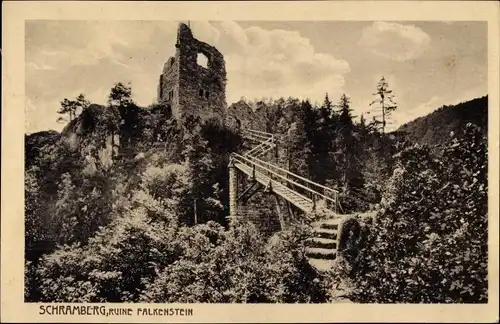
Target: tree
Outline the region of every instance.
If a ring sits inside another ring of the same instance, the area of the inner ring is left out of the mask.
[[[331,101],[328,96],[328,93],[326,93],[325,97],[324,102],[321,108],[325,110],[330,114],[333,112],[333,105]]]
[[[336,165],[340,172],[339,182],[342,188],[342,196],[346,198],[342,200],[343,209],[357,209],[360,202],[352,200],[356,194],[355,190],[362,188],[364,183],[361,171],[361,149],[359,135],[353,121],[352,109],[350,107],[350,99],[346,94],[342,94],[338,104],[336,106],[338,109],[338,122],[334,139],[336,148],[335,155]],[[345,199],[349,199],[351,202],[346,202]]]
[[[138,108],[132,99],[132,91],[131,84],[126,85],[120,82],[114,84],[113,88],[112,88],[108,97],[108,105],[112,112],[113,120],[110,121],[110,126],[112,133],[112,146],[115,147],[114,136],[117,132],[120,139],[120,147],[122,148],[131,145],[131,141],[139,134]]]
[[[76,117],[77,113],[82,111],[87,108],[90,104],[90,102],[86,99],[84,94],[79,94],[75,100],[70,100],[66,98],[61,101],[61,109],[56,113],[63,115],[68,114],[69,116],[69,120],[71,121]],[[64,117],[59,117],[57,121],[59,122],[64,121]]]
[[[476,127],[469,124],[465,127],[463,136],[456,136],[452,142],[443,149],[441,160],[434,159],[429,148],[418,144],[403,149],[397,156],[397,165],[385,191],[381,210],[375,219],[367,248],[361,251],[354,262],[344,269],[354,284],[352,299],[362,302],[469,303],[486,302],[488,298],[487,261],[488,206],[487,201],[487,140]]]
[[[126,85],[121,82],[119,82],[114,84],[113,88],[112,88],[108,97],[108,105],[111,106],[127,106],[133,103],[132,98],[131,100],[132,94],[131,84]]]
[[[360,117],[360,120],[359,125],[364,128],[366,127],[366,121],[364,117],[364,116],[363,112]]]
[[[380,124],[382,129],[382,133],[385,133],[385,128],[388,120],[392,112],[397,109],[397,105],[394,100],[394,96],[389,88],[388,84],[384,77],[382,77],[377,86],[377,91],[373,95],[377,97],[375,100],[370,103],[370,106],[376,105],[373,111],[374,115],[374,120],[376,128]],[[380,120],[376,119],[381,117],[383,121],[378,121]],[[381,116],[377,115],[381,112]]]
[[[81,94],[77,96],[76,101],[77,107],[81,109],[81,112],[90,106],[90,101],[87,100],[84,94],[81,93]]]

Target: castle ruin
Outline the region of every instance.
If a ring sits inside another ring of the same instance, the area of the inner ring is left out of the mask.
[[[158,92],[158,102],[170,108],[173,117],[177,120],[184,121],[190,116],[197,116],[204,120],[215,118],[221,122],[225,119],[226,101],[226,70],[223,56],[215,47],[194,38],[191,29],[185,24],[181,23],[178,28],[175,57],[170,57],[164,66],[159,79]]]

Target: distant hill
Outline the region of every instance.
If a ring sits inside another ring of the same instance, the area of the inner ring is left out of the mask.
[[[416,143],[425,144],[430,146],[441,145],[445,144],[450,140],[452,131],[455,134],[461,133],[461,129],[469,122],[480,127],[487,136],[488,118],[488,96],[483,97],[460,103],[456,105],[444,106],[427,115],[414,120],[401,126],[397,131],[399,133],[404,133],[407,139]]]

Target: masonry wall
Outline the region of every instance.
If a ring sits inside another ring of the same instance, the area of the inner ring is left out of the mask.
[[[203,120],[215,117],[222,122],[225,118],[226,104],[225,90],[226,86],[226,73],[223,55],[214,47],[194,38],[190,29],[186,24],[180,24],[178,31],[175,57],[169,59],[165,65],[159,81],[158,94],[158,101],[170,104],[174,118],[184,120],[190,115],[198,116]],[[207,56],[208,64],[206,68],[198,64],[198,53]]]
[[[160,75],[158,89],[158,101],[170,107],[173,115],[178,116],[179,114],[179,66],[178,61],[175,57],[171,57],[165,64],[163,68],[162,74]]]
[[[276,205],[274,196],[268,193],[261,191],[259,191],[244,204],[238,205],[238,211],[240,216],[250,221],[258,228],[260,232],[267,236],[269,236],[281,230],[281,226],[278,214],[276,210]]]

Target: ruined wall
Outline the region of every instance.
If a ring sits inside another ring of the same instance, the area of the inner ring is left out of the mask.
[[[158,101],[171,105],[172,115],[179,120],[185,119],[190,115],[199,116],[204,120],[215,117],[222,122],[225,118],[226,102],[225,92],[226,84],[226,75],[225,64],[223,56],[216,48],[194,38],[190,29],[186,24],[180,24],[178,31],[175,57],[168,60],[160,77],[158,89]],[[198,53],[206,56],[208,63],[206,68],[198,64]]]
[[[174,108],[178,114],[179,107],[179,67],[176,58],[172,57],[164,64],[162,73],[159,78],[158,93],[158,101],[164,104],[169,107],[173,112]]]

